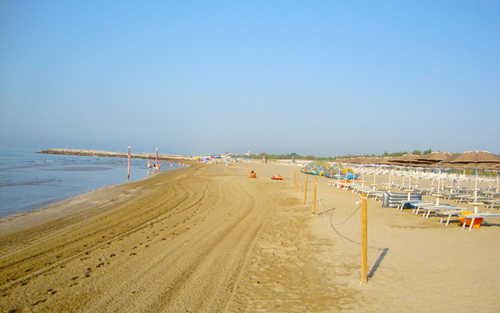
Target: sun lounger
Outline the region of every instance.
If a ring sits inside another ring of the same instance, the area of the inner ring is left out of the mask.
[[[457,196],[456,199],[457,199],[456,202],[461,203],[465,200],[469,202],[477,200],[474,195],[463,195],[461,196]],[[487,197],[477,197],[477,199],[478,201],[489,200],[491,199]]]
[[[385,191],[377,189],[375,190],[374,191],[372,187],[372,190],[370,191],[364,192],[368,195],[366,196],[369,197],[371,196],[373,201],[375,201],[379,200],[383,198],[383,195]]]
[[[481,218],[486,221],[487,225],[488,223],[489,225],[488,218],[500,218],[500,214],[498,213],[482,212],[475,214],[462,215],[459,217],[463,217],[465,220],[462,228],[465,229],[467,222],[468,218],[469,219],[471,220],[469,230],[470,232],[472,228],[476,219]]]
[[[453,210],[438,212],[437,213],[441,218],[440,224],[442,224],[444,220],[445,217],[447,217],[446,227],[447,225],[448,227],[451,217],[459,217],[464,211],[464,209],[460,209],[458,210]]]
[[[406,205],[410,205],[410,207],[414,207],[420,205],[427,205],[425,204],[431,205],[436,203],[433,201],[412,200],[402,200],[401,202],[400,200],[400,205],[398,205],[398,210],[400,210],[402,211]]]
[[[353,193],[359,194],[363,193],[367,193],[373,191],[374,191],[373,187],[369,187],[365,186],[364,187],[358,186],[351,188],[353,189]]]
[[[458,207],[450,205],[442,204],[438,206],[426,206],[422,208],[424,212],[423,217],[427,219],[433,210],[436,214],[437,217],[441,212],[452,211],[460,211],[462,212],[466,210],[465,208]]]
[[[421,203],[411,204],[412,207],[413,205],[413,212],[416,216],[417,215],[421,212],[419,211],[427,207],[433,207],[437,206],[436,203],[437,202],[431,201],[433,202],[427,201],[422,201]],[[441,204],[444,206],[445,206],[445,204]]]
[[[496,206],[500,206],[500,199],[498,200],[489,200],[483,201],[487,206],[487,208],[492,209]]]
[[[344,187],[341,187],[346,190],[347,190],[351,188],[352,189],[357,187],[355,186],[361,186],[361,185],[354,183],[344,183],[340,184]]]

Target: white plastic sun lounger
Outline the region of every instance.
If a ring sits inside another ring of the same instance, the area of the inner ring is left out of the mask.
[[[442,212],[438,212],[438,215],[442,217],[441,218],[440,224],[442,224],[444,220],[444,219],[447,215],[447,219],[446,226],[448,226],[451,218],[453,216],[459,217],[464,211],[464,209],[459,209],[461,210],[451,210]]]
[[[465,220],[462,229],[465,229],[467,222],[468,219],[471,219],[470,228],[469,226],[469,230],[470,232],[472,228],[475,220],[477,218],[483,218],[483,220],[485,220],[487,224],[489,224],[488,219],[489,218],[500,218],[500,214],[498,213],[482,212],[475,214],[461,215],[461,217],[465,218]]]
[[[408,204],[412,206],[427,205],[431,205],[436,203],[433,201],[412,200],[411,200],[404,200],[400,202],[401,204],[397,207],[399,208],[397,209],[402,211],[406,204]]]
[[[492,209],[493,209],[494,206],[500,206],[500,200],[485,200],[487,201],[483,201],[486,205],[487,203],[487,208]]]
[[[432,202],[428,203],[421,203],[411,205],[414,206],[413,212],[416,216],[417,215],[420,213],[420,210],[423,210],[428,207],[437,207],[436,202]],[[449,206],[446,204],[441,204],[438,206]],[[424,214],[425,216],[425,211]]]
[[[465,208],[458,207],[450,205],[442,204],[438,206],[427,206],[422,208],[424,212],[423,217],[427,219],[432,211],[435,211],[436,215],[437,217],[439,213],[449,211],[449,212],[454,211],[458,211],[462,212],[466,210]]]

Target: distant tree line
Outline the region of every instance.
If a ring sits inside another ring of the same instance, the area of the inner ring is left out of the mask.
[[[378,157],[382,158],[389,157],[396,157],[404,155],[409,153],[406,151],[389,153],[386,151],[381,155],[370,154],[360,155],[354,155],[350,154],[341,156],[329,157],[317,157],[310,155],[303,156],[296,153],[285,154],[273,155],[269,154],[267,155],[268,159],[273,159],[290,160],[294,157],[298,160],[310,160],[329,161],[333,161],[339,159],[364,157],[362,158],[374,157]],[[428,149],[423,151],[416,149],[410,153],[412,154],[417,155],[432,153],[433,151],[432,149]],[[244,157],[254,159],[261,159],[264,153],[260,153],[262,154],[247,155]]]

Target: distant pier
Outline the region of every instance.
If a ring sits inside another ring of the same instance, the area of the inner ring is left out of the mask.
[[[48,150],[39,151],[38,153],[51,154],[65,155],[86,156],[109,157],[127,158],[129,154],[120,152],[113,152],[94,150],[68,149],[50,149]],[[195,157],[180,155],[174,155],[158,154],[158,160],[191,160]],[[155,159],[156,155],[155,153],[134,153],[136,154],[131,154],[131,158],[142,159]]]

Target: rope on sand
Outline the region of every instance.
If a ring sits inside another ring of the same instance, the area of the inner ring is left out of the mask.
[[[329,219],[326,216],[325,212],[335,210],[335,208],[329,209],[331,210],[324,211],[322,204],[321,198],[319,195],[319,188],[317,188],[318,195],[320,199],[319,201],[322,212],[322,214],[327,222],[331,225],[332,228],[338,235],[346,240],[358,245],[361,245],[361,243],[348,238],[340,233],[338,231],[334,226],[340,225],[344,223],[350,219],[359,209],[361,206],[361,201],[357,201],[356,204],[358,204],[358,206],[348,218],[343,221],[339,223],[332,223],[333,211]],[[381,251],[386,249],[382,248],[371,246],[367,247],[372,248]]]

